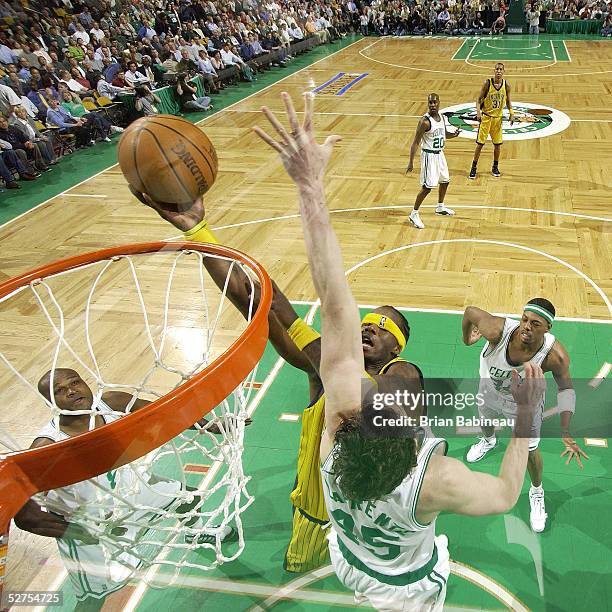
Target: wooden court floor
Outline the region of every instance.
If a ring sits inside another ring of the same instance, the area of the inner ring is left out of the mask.
[[[220,161],[220,176],[206,199],[207,217],[223,242],[258,258],[292,300],[311,300],[315,297],[307,269],[293,187],[273,153],[251,132],[252,125],[264,125],[259,110],[264,104],[280,112],[279,92],[288,91],[296,98],[344,73],[343,79],[362,78],[343,92],[332,84],[316,93],[316,127],[321,137],[334,133],[342,136],[327,173],[327,194],[352,287],[359,304],[393,303],[423,309],[460,310],[470,303],[503,314],[518,312],[526,300],[539,294],[554,302],[559,316],[589,320],[611,320],[612,262],[610,197],[612,157],[612,112],[608,102],[611,92],[612,45],[606,40],[564,41],[570,61],[507,61],[506,72],[515,105],[552,108],[569,117],[569,126],[557,133],[529,139],[508,140],[504,145],[500,165],[503,177],[495,180],[489,173],[492,150],[490,143],[482,153],[477,181],[467,181],[475,141],[465,137],[449,141],[445,150],[452,178],[446,201],[458,213],[453,218],[434,217],[435,193],[430,194],[421,212],[427,229],[418,231],[407,224],[408,212],[419,189],[418,174],[404,175],[410,144],[429,92],[439,93],[442,108],[473,104],[483,80],[492,74],[494,59],[478,60],[478,55],[452,60],[465,42],[460,39],[360,39],[337,53],[206,119],[201,125],[216,146]],[[0,228],[2,273],[8,277],[59,258],[122,243],[172,238],[178,233],[131,197],[117,165]],[[11,565],[7,585],[15,590],[29,584],[41,589],[49,577],[38,562],[53,554],[54,543],[21,535],[14,529]],[[22,321],[13,316],[2,334],[16,347],[28,335],[27,312]],[[11,422],[27,422],[24,409],[11,404]]]

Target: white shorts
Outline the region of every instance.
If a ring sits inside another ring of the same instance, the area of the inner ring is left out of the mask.
[[[479,394],[482,394],[484,399],[484,405],[478,407],[478,411],[481,418],[494,419],[504,418],[505,419],[516,419],[518,407],[516,403],[507,399],[489,386],[488,379],[481,379],[479,390]],[[529,451],[533,451],[538,448],[540,440],[540,433],[543,420],[544,400],[535,412],[534,419],[530,433],[529,447]]]
[[[448,167],[443,150],[438,153],[429,153],[421,150],[421,160],[420,181],[422,185],[430,189],[435,187],[440,183],[448,183],[450,180]]]
[[[445,601],[447,580],[450,573],[448,542],[446,536],[442,535],[435,538],[438,555],[438,560],[432,571],[424,578],[405,586],[395,586],[383,583],[352,566],[346,561],[338,547],[336,531],[332,528],[328,537],[330,556],[336,574],[341,582],[348,588],[354,591],[356,603],[367,600],[375,609],[386,612],[441,612]]]

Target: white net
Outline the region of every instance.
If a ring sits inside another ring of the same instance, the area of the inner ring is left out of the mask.
[[[238,276],[252,297],[257,275],[243,263],[211,253],[181,250],[138,255],[119,256],[35,281],[0,301],[0,322],[7,331],[0,345],[0,363],[5,367],[0,376],[3,404],[0,442],[11,451],[29,447],[34,438],[57,441],[68,438],[79,424],[87,429],[103,426],[170,392],[203,369],[237,339],[255,313],[251,297],[242,317],[226,297],[231,278]],[[257,367],[233,393],[189,429],[138,460],[82,482],[37,495],[34,500],[47,511],[63,516],[73,527],[57,544],[67,569],[85,571],[91,579],[108,590],[138,575],[156,584],[152,569],[163,567],[164,584],[171,582],[183,567],[207,569],[237,558],[245,547],[241,515],[252,502],[242,464],[244,434]],[[226,267],[225,281],[214,283],[205,269],[210,266]],[[43,397],[36,386],[47,370],[48,397]],[[94,400],[74,398],[86,381]],[[78,383],[66,367],[83,379]]]

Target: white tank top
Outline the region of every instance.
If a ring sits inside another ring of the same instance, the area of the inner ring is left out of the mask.
[[[480,371],[481,385],[485,385],[488,391],[495,391],[507,402],[515,403],[510,390],[512,369],[516,369],[520,376],[523,372],[525,364],[511,365],[508,360],[508,347],[513,333],[519,326],[521,322],[506,317],[501,339],[495,346],[487,341],[480,355]],[[555,336],[547,331],[544,336],[543,344],[530,361],[541,365],[555,343]]]
[[[115,485],[117,469],[90,479],[49,491],[46,497],[45,505],[50,510],[69,518],[84,505],[91,507],[95,503],[100,501],[100,486],[108,488]],[[50,439],[57,442],[70,438],[70,436],[64,432],[51,420],[41,429],[36,437]],[[106,425],[122,417],[100,399],[97,408]]]
[[[165,508],[174,498],[182,487],[179,481],[158,476],[153,473],[150,458],[156,456],[154,451],[149,455],[145,456],[129,464],[80,482],[50,491],[46,495],[45,504],[48,509],[70,519],[78,520],[79,515],[85,513],[90,516],[97,513],[102,521],[109,521],[113,515],[120,516],[134,511],[130,504],[159,508]],[[67,439],[69,435],[59,429],[54,422],[50,422],[42,428],[37,437],[50,439],[56,442]],[[113,410],[100,399],[97,409],[106,425],[125,416]],[[115,490],[128,498],[128,502],[121,502],[114,498],[111,492]]]
[[[417,465],[397,488],[380,500],[362,502],[358,504],[346,501],[332,473],[333,451],[322,465],[323,490],[332,528],[336,531],[340,550],[347,549],[352,556],[372,571],[389,576],[397,576],[420,569],[430,561],[434,552],[435,520],[425,525],[418,522],[415,515],[418,498],[426,469],[432,453],[446,454],[447,442],[439,438],[425,438],[417,456]]]
[[[444,115],[440,114],[440,120],[437,121],[428,113],[424,116],[429,119],[431,128],[423,135],[421,142],[421,150],[427,152],[439,152],[443,150],[445,145],[445,135],[446,131],[445,124]]]

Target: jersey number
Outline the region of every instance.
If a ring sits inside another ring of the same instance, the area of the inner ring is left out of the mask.
[[[382,539],[398,541],[400,537],[394,536],[389,536],[377,528],[361,527],[361,538],[367,544],[376,548],[374,549],[367,547],[369,552],[381,560],[392,560],[398,557],[400,553],[400,547],[399,545],[378,541]],[[347,513],[339,509],[337,509],[331,512],[335,521],[349,539],[357,544],[361,544],[355,534],[355,530],[354,519]],[[386,548],[386,552],[380,550]]]
[[[444,148],[444,144],[445,142],[444,137],[435,137],[433,141],[433,148],[436,149],[442,149]]]

